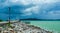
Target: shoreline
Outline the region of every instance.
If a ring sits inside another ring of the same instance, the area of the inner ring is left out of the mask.
[[[43,32],[43,33],[53,33],[49,31],[47,31],[39,27],[33,25],[29,25],[22,22],[17,22],[17,23],[10,24],[14,27],[15,26],[15,28],[12,29],[14,31],[16,30],[16,27],[18,31],[20,29],[21,31],[23,31],[23,32],[28,32],[31,31],[31,32],[36,32],[37,33],[37,32],[40,32],[41,33]],[[8,28],[7,25],[5,27],[7,27]],[[8,29],[9,30],[9,29]],[[14,30],[15,29],[15,30]],[[22,29],[22,30],[21,29]]]

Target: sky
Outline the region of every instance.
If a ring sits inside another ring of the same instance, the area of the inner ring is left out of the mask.
[[[11,13],[10,16],[12,17],[10,17],[12,20],[17,19],[24,19],[31,18],[44,19],[60,19],[60,0],[0,0],[0,19],[5,20],[7,20],[9,16],[8,11],[9,13],[9,6],[11,8],[10,13]]]

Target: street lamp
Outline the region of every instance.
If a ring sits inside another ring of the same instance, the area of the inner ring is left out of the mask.
[[[8,9],[8,16],[9,14],[8,20],[8,24],[10,28],[10,22],[11,24],[10,20],[11,22],[10,17],[10,12],[11,8],[9,6]]]

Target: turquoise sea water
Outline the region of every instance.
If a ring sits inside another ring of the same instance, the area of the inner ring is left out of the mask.
[[[60,21],[30,21],[32,26],[33,25],[43,28],[41,29],[43,29],[55,32],[55,33],[59,32],[57,33],[60,33]]]

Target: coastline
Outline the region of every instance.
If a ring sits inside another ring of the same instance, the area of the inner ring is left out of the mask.
[[[15,26],[15,28],[12,29],[13,31],[17,29],[18,32],[21,30],[22,32],[29,32],[30,30],[31,32],[36,32],[37,33],[38,32],[42,33],[43,32],[43,33],[53,33],[49,31],[46,31],[45,29],[42,29],[42,28],[33,25],[26,24],[22,22],[17,22],[17,23],[14,23],[10,25]],[[5,27],[7,27],[8,28],[7,25]],[[9,30],[9,29],[8,29]],[[20,29],[20,30],[19,30]],[[21,29],[22,29],[22,30]],[[27,29],[27,30],[26,30]]]

